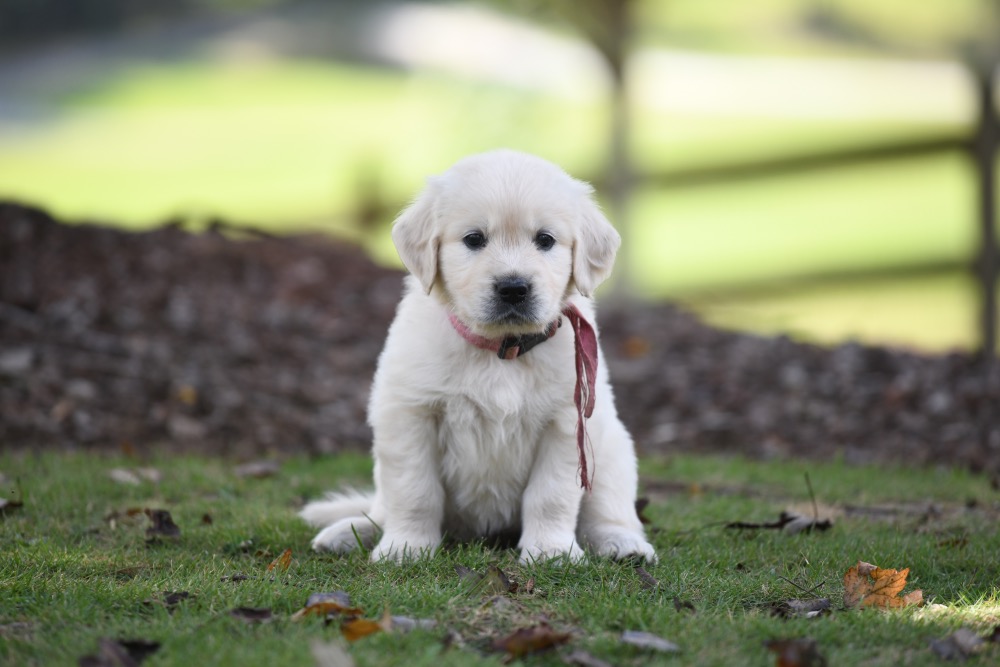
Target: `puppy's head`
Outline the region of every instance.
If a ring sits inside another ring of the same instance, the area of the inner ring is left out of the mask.
[[[503,149],[465,158],[441,175],[430,179],[424,192],[397,218],[392,231],[393,240],[404,264],[427,291],[440,297],[462,321],[482,335],[493,336],[543,331],[559,315],[566,297],[575,289],[587,297],[609,275],[621,238],[592,199],[592,188],[543,159]]]

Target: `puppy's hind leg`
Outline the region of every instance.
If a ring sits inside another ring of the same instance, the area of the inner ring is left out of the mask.
[[[346,553],[357,548],[370,549],[375,543],[379,528],[371,519],[362,516],[342,519],[323,529],[312,541],[312,547],[315,551],[323,552]]]
[[[360,546],[369,549],[374,544],[379,528],[373,514],[376,503],[373,494],[369,493],[350,492],[329,494],[326,499],[309,503],[300,512],[300,517],[308,523],[324,529],[312,540],[313,550],[344,553]]]

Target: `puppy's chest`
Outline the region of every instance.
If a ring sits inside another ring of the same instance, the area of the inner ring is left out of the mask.
[[[519,522],[521,498],[544,435],[559,412],[555,407],[557,402],[510,384],[493,381],[479,385],[484,391],[452,394],[440,408],[438,433],[444,486],[447,492],[450,511],[478,534],[509,527]]]

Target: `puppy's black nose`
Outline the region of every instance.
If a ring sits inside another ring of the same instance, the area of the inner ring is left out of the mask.
[[[529,296],[531,289],[531,285],[529,281],[521,277],[515,276],[499,279],[495,284],[495,290],[497,295],[502,302],[513,305],[519,304],[525,301]]]

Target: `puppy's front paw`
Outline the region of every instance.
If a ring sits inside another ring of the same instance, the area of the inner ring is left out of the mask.
[[[634,558],[642,559],[649,563],[654,563],[658,560],[655,551],[642,534],[624,530],[606,530],[588,536],[594,553],[600,557],[611,558],[615,560],[624,560]]]
[[[525,543],[522,539],[520,558],[521,564],[529,564],[563,558],[572,563],[581,561],[585,555],[583,549],[571,535],[561,539],[557,538],[548,540]]]
[[[400,564],[405,561],[432,557],[441,538],[430,536],[406,536],[385,534],[373,550],[371,556],[372,561],[390,560]]]

